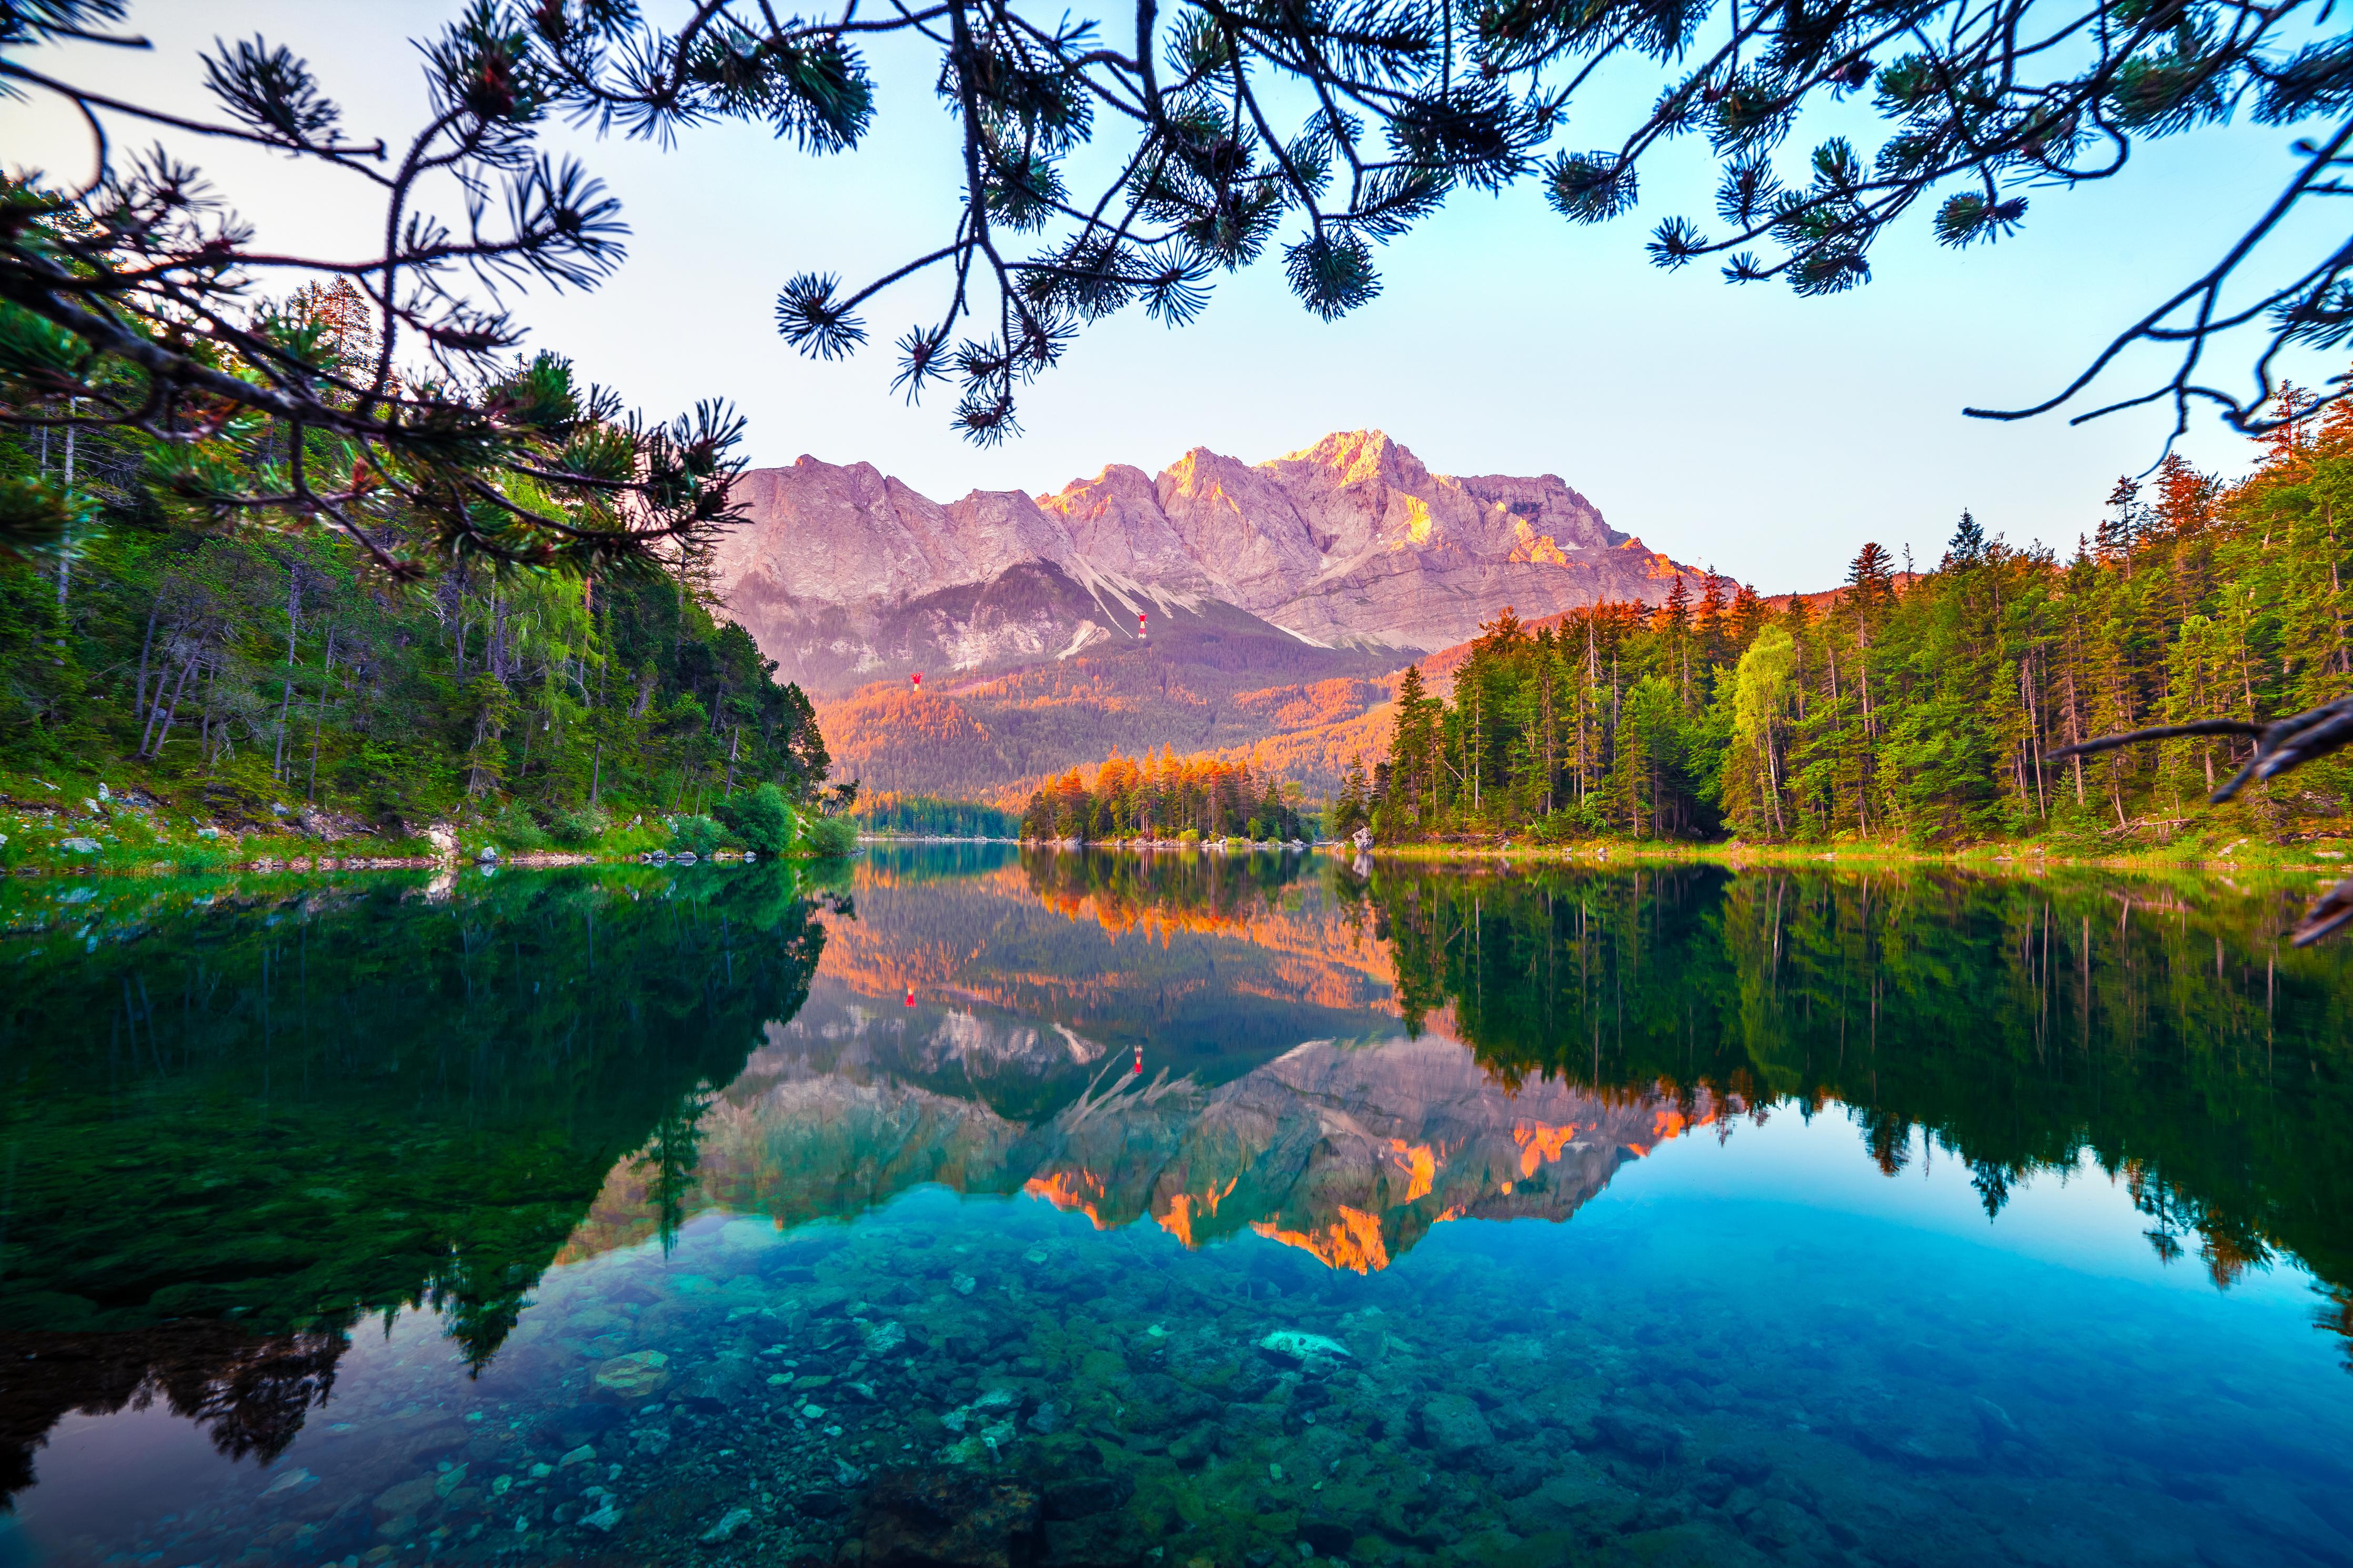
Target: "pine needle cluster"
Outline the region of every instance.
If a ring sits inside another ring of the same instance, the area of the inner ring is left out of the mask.
[[[1451,195],[1535,181],[1566,220],[1604,223],[1641,205],[1641,168],[1678,138],[1704,137],[1718,171],[1712,226],[1683,212],[1656,219],[1647,250],[1662,268],[1717,258],[1725,279],[1831,295],[1868,283],[1883,234],[1920,206],[1937,241],[1960,249],[2001,241],[2028,222],[2030,193],[2112,178],[2144,142],[2232,120],[2306,132],[2279,195],[2206,271],[2125,326],[2074,382],[2033,407],[1970,412],[2021,418],[2079,399],[2136,344],[2172,366],[2097,412],[2168,398],[2181,421],[2202,401],[2246,431],[2265,429],[2280,353],[2353,341],[2353,251],[2287,221],[2306,202],[2339,194],[2353,131],[2353,49],[2322,0],[2050,0],[1978,6],[1950,0],[1138,0],[1131,29],[997,0],[932,0],[871,16],[795,16],[762,0],[705,0],[669,25],[615,0],[474,0],[423,47],[433,118],[403,145],[356,137],[303,58],[261,37],[218,46],[205,64],[216,116],[194,121],[59,79],[23,58],[59,39],[111,41],[128,0],[24,0],[0,10],[0,93],[60,95],[90,122],[100,174],[84,189],[13,188],[0,203],[0,384],[10,420],[131,425],[167,449],[164,479],[193,502],[227,511],[283,508],[368,537],[388,491],[423,520],[437,548],[523,562],[604,563],[728,521],[733,419],[714,406],[669,425],[640,424],[586,388],[526,422],[499,396],[519,334],[498,293],[507,284],[593,288],[623,256],[618,206],[582,165],[539,151],[539,132],[557,118],[663,143],[712,121],[760,122],[803,154],[852,151],[871,126],[879,89],[860,47],[877,35],[916,34],[937,52],[930,83],[954,122],[963,190],[930,248],[861,285],[808,268],[782,283],[775,325],[800,351],[837,360],[867,345],[866,310],[885,289],[927,279],[934,295],[896,341],[896,391],[952,396],[954,426],[983,445],[1018,434],[1019,396],[1090,325],[1133,305],[1172,327],[1198,319],[1219,278],[1273,257],[1305,310],[1331,321],[1379,298],[1378,247],[1436,214]],[[120,121],[264,146],[373,184],[385,205],[383,253],[346,261],[269,253],[186,166],[162,153],[118,157],[106,127]],[[362,289],[375,322],[373,358],[340,364],[268,310],[266,280],[287,270],[340,273]],[[1574,105],[1609,67],[1652,77],[1657,93],[1611,146],[1561,146]],[[2247,385],[2222,386],[2203,368],[2215,340],[2238,332],[2256,345]],[[22,544],[64,534],[63,499],[20,512]],[[524,473],[564,504],[536,510],[502,494],[505,474]],[[426,195],[437,181],[457,190],[462,219],[441,222]]]

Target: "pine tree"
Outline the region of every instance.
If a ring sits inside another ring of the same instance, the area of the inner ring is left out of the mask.
[[[2138,501],[2139,483],[2128,476],[2118,479],[2107,500],[2106,510],[2097,528],[2095,547],[2100,559],[2107,563],[2128,563],[2141,530],[2141,510]]]

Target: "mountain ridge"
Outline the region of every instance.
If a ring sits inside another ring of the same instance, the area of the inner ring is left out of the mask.
[[[1609,600],[1661,604],[1679,578],[1702,587],[1706,576],[1609,526],[1597,507],[1556,475],[1440,475],[1385,432],[1358,429],[1253,465],[1197,445],[1156,474],[1117,461],[1051,492],[977,489],[942,504],[866,462],[835,466],[806,454],[789,467],[750,470],[738,489],[753,521],[723,536],[710,567],[726,607],[788,679],[812,694],[841,771],[881,789],[992,799],[1008,784],[1124,752],[1240,750],[1303,730],[1356,723],[1388,698],[1369,687],[1415,660],[1463,643],[1508,605],[1528,620]],[[961,715],[930,710],[934,695],[963,706]],[[1347,711],[1328,700],[1335,689],[1356,694]]]
[[[1598,508],[1556,476],[1443,476],[1381,431],[1330,434],[1311,446],[1254,466],[1197,446],[1155,476],[1119,462],[1050,493],[976,489],[952,503],[936,502],[866,462],[835,466],[806,454],[786,468],[753,469],[738,484],[751,521],[722,539],[711,566],[722,599],[787,678],[824,698],[927,668],[964,673],[1060,657],[1082,618],[1133,637],[1133,620],[1224,603],[1310,646],[1419,654],[1465,640],[1506,604],[1533,617],[1609,599],[1661,602],[1676,578],[1704,575],[1609,526]],[[1051,567],[1068,585],[1011,605],[990,602],[988,590],[1011,572]]]

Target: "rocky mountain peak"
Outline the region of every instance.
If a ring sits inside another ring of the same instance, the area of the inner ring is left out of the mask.
[[[730,608],[788,676],[829,690],[918,668],[968,670],[1069,657],[1088,643],[1064,612],[1080,603],[1103,629],[1133,626],[1139,595],[1221,602],[1310,644],[1419,652],[1461,643],[1507,605],[1532,619],[1610,598],[1658,603],[1684,568],[1609,528],[1594,504],[1556,477],[1436,475],[1409,448],[1377,428],[1331,433],[1307,447],[1257,465],[1198,446],[1155,474],[1117,462],[1050,494],[978,490],[942,506],[864,462],[836,466],[805,455],[788,468],[751,471],[741,490],[754,519],[720,547],[717,576]],[[990,587],[1018,569],[1029,586],[1011,595]],[[1066,586],[1041,589],[1032,579],[1046,567]]]
[[[1276,458],[1270,468],[1295,465],[1325,471],[1339,486],[1377,484],[1414,490],[1429,483],[1431,477],[1428,468],[1415,454],[1382,431],[1372,429],[1329,434],[1310,447]]]

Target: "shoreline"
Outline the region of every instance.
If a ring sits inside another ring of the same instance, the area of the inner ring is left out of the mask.
[[[1376,845],[1367,852],[1329,839],[1308,844],[1155,840],[1027,840],[972,837],[860,835],[859,849],[986,845],[1063,853],[1093,851],[1152,856],[1178,854],[1367,857],[1377,863],[1474,866],[1499,870],[1558,867],[1598,868],[1713,864],[1735,871],[1756,868],[1894,870],[1941,867],[2002,876],[2038,877],[2055,870],[2091,870],[2152,875],[2184,872],[2212,876],[2308,876],[2334,880],[2353,876],[2353,857],[2341,852],[2290,857],[2278,847],[2243,839],[2219,854],[2070,855],[2038,846],[1927,850],[1895,847],[1628,843],[1558,846],[1414,842]],[[228,858],[206,867],[185,867],[161,857],[142,863],[20,865],[7,868],[10,878],[97,877],[142,880],[233,874],[311,875],[376,871],[449,871],[475,868],[543,869],[607,865],[682,866],[809,861],[805,856],[752,858],[727,852],[701,858],[666,852],[541,850],[512,853],[488,861],[465,854],[262,855]]]
[[[2055,852],[2037,847],[1998,850],[1989,847],[1928,851],[1893,847],[1818,848],[1809,846],[1615,844],[1582,850],[1573,847],[1438,845],[1409,843],[1375,846],[1372,857],[1427,862],[1499,860],[1508,863],[1609,865],[1622,860],[1746,867],[1780,866],[1949,867],[2035,876],[2047,869],[2094,869],[2158,872],[2179,869],[2214,872],[2303,872],[2337,877],[2353,875],[2353,857],[2341,852],[2295,858],[2268,857],[2279,847],[2263,846],[2263,855],[2232,858],[2229,854],[2090,856]]]

